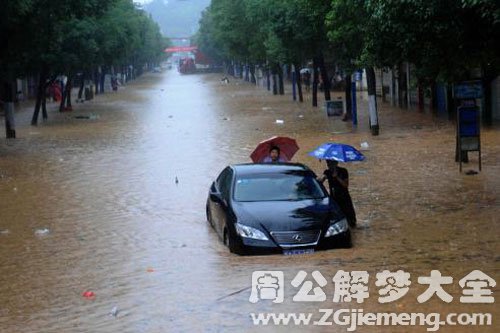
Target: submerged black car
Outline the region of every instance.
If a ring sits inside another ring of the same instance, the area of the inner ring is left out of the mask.
[[[325,188],[317,181],[315,173],[303,164],[241,164],[228,166],[220,174],[210,188],[206,206],[207,220],[231,252],[239,254],[281,253],[294,254],[312,252],[316,249],[351,246],[351,236],[347,221],[335,202],[330,199]]]

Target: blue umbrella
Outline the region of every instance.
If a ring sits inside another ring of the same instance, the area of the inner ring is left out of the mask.
[[[319,159],[331,160],[335,160],[341,162],[363,161],[366,158],[358,150],[353,147],[349,145],[338,143],[324,143],[317,148],[313,151],[308,154]]]

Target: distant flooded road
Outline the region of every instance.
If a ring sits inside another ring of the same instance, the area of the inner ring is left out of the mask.
[[[472,176],[460,174],[454,161],[455,125],[427,114],[392,108],[382,103],[379,112],[381,131],[377,138],[369,134],[365,99],[359,99],[359,127],[325,116],[323,108],[311,108],[309,99],[302,105],[291,101],[291,96],[274,96],[262,88],[232,79],[228,85],[221,84],[219,74],[181,76],[174,70],[158,74],[147,74],[116,92],[98,96],[93,101],[75,105],[73,113],[49,112],[49,121],[36,127],[29,126],[30,110],[18,112],[18,140],[0,140],[0,332],[135,332],[288,332],[292,331],[347,332],[347,326],[253,325],[250,312],[315,313],[315,321],[322,317],[318,309],[362,309],[366,312],[493,313],[492,326],[443,326],[438,332],[500,332],[500,312],[495,304],[462,304],[460,280],[474,270],[480,270],[500,283],[500,128],[482,130],[483,172]],[[306,154],[325,141],[338,141],[358,147],[367,141],[366,162],[347,165],[350,173],[350,189],[357,212],[359,227],[353,231],[354,247],[305,255],[241,257],[229,253],[206,223],[205,206],[209,185],[228,163],[250,162],[249,155],[257,143],[275,134],[295,137],[301,148],[293,160],[305,163],[319,173],[326,167]],[[332,279],[339,270],[369,272],[369,297],[361,303],[333,303],[334,285]],[[272,305],[270,301],[249,302],[252,271],[284,271],[285,280],[284,303]],[[326,302],[292,302],[298,289],[289,284],[299,271],[319,271],[327,279]],[[398,301],[379,304],[376,272],[403,270],[411,274],[410,292]],[[453,283],[442,287],[454,298],[449,304],[435,296],[420,305],[416,298],[429,287],[417,282],[418,276],[430,276],[431,270],[439,270],[443,276],[453,276]],[[426,326],[360,326],[356,332],[426,332]],[[473,153],[464,170],[477,169],[477,154]],[[498,303],[499,286],[490,288]],[[94,297],[83,298],[84,291],[94,292]]]

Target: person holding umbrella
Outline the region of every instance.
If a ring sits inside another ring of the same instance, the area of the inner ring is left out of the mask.
[[[287,162],[287,160],[281,157],[280,154],[280,148],[277,146],[272,146],[269,151],[269,156],[266,156],[262,161],[262,163],[282,163]]]
[[[308,154],[319,159],[325,159],[327,162],[327,168],[324,172],[322,177],[317,179],[322,183],[326,180],[328,180],[330,193],[330,197],[335,201],[346,216],[348,222],[351,227],[355,227],[357,221],[355,212],[351,197],[348,189],[349,183],[349,175],[347,169],[338,166],[338,162],[348,162],[363,161],[365,158],[361,152],[349,145],[338,143],[324,143]]]
[[[299,149],[299,148],[295,139],[287,137],[274,136],[259,143],[250,156],[250,157],[254,163],[276,163],[289,162],[295,154]]]
[[[333,160],[326,160],[327,168],[323,173],[322,177],[318,178],[318,181],[322,183],[326,180],[328,181],[330,196],[339,206],[345,215],[348,222],[351,227],[355,227],[357,222],[355,211],[348,188],[349,184],[349,175],[347,169],[339,166],[337,161]]]

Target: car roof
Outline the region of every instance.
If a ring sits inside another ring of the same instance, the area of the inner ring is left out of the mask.
[[[229,166],[235,171],[238,176],[245,175],[257,174],[270,173],[280,173],[288,171],[311,171],[308,167],[302,164],[298,163],[247,163],[243,164],[234,164]]]

